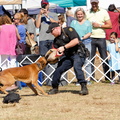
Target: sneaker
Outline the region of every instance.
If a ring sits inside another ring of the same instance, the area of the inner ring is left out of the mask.
[[[76,82],[76,86],[80,86],[80,83],[78,82]]]
[[[48,93],[49,94],[57,94],[58,93],[58,89],[56,88],[51,89]]]

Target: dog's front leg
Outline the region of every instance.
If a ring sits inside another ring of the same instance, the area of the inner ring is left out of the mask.
[[[33,87],[31,83],[26,83],[28,87],[30,87],[32,90],[36,95],[42,95],[40,94],[39,94],[35,88]]]
[[[48,96],[47,92],[46,94],[45,92],[40,85],[36,82],[33,83],[33,84],[38,90],[42,92],[42,94]]]

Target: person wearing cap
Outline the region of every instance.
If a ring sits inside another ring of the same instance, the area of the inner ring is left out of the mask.
[[[63,54],[63,55],[58,63],[58,65],[53,75],[52,84],[52,89],[47,93],[50,94],[55,94],[59,92],[58,89],[59,84],[61,76],[64,72],[73,67],[74,67],[74,72],[75,70],[76,77],[81,86],[81,90],[80,90],[79,94],[83,95],[87,95],[88,93],[87,84],[86,86],[87,81],[85,80],[83,70],[82,72],[82,67],[84,63],[85,59],[85,56],[80,56],[78,52],[79,48],[79,44],[80,39],[78,34],[77,33],[74,28],[70,27],[68,27],[62,28],[58,23],[54,23],[54,22],[50,24],[48,30],[45,32],[50,33],[55,37],[55,38],[53,42],[53,46],[59,51],[57,52]],[[81,45],[82,43],[82,42],[80,43]]]
[[[105,80],[110,80],[110,76],[109,67],[107,65],[108,61],[107,58],[106,43],[105,37],[106,39],[105,33],[105,29],[109,29],[113,27],[112,26],[110,18],[108,12],[104,9],[99,8],[98,3],[99,5],[99,0],[90,0],[91,4],[91,9],[86,12],[86,16],[87,20],[89,20],[91,22],[92,26],[92,30],[91,39],[92,39],[91,46],[92,50],[91,51],[91,58],[93,58],[94,57],[96,53],[96,49],[98,48],[98,50],[102,59],[105,60],[106,63],[104,63],[103,64],[103,69],[105,75],[106,73],[105,77]],[[94,67],[92,64],[92,72],[94,71]],[[94,63],[94,58],[92,61],[93,65]],[[94,78],[94,75],[93,76]]]
[[[50,34],[46,34],[46,30],[47,30],[50,23],[53,22],[58,22],[58,18],[57,14],[49,11],[49,2],[46,0],[42,0],[41,3],[41,8],[39,13],[36,18],[36,27],[40,29],[39,38],[39,43],[40,55],[44,56],[48,50],[52,48],[52,44],[54,37]]]

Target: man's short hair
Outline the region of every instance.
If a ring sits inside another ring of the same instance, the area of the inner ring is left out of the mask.
[[[28,15],[28,11],[26,9],[22,8],[19,12],[23,12],[23,13]]]

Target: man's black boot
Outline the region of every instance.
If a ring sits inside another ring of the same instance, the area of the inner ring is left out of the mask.
[[[88,83],[80,83],[81,85],[81,91],[78,93],[81,95],[87,95],[88,94],[88,90],[86,84]]]
[[[47,93],[50,94],[57,94],[58,92],[58,88],[54,88],[52,89]]]

